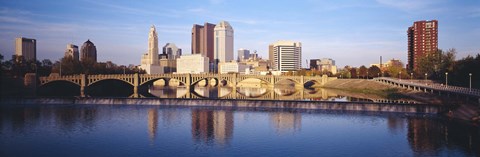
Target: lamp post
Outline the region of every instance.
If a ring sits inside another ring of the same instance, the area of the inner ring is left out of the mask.
[[[413,82],[413,73],[410,73],[411,78],[411,82]]]
[[[377,77],[380,77],[380,73],[377,73]]]
[[[123,68],[123,73],[125,76],[125,65]]]
[[[401,81],[401,70],[399,73],[399,78]]]
[[[425,84],[427,84],[427,73],[425,73]]]
[[[448,89],[448,72],[445,72],[446,78],[446,86]]]
[[[472,83],[471,79],[472,77],[472,73],[469,73],[469,91],[471,92],[472,87]]]
[[[369,79],[369,72],[367,70],[367,74],[366,79]]]

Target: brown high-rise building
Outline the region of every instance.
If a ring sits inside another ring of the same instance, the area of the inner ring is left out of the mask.
[[[94,62],[97,62],[97,53],[96,46],[89,40],[88,40],[82,45],[81,50],[81,61],[90,60]]]
[[[192,30],[192,41],[191,46],[192,50],[192,54],[201,54],[209,58],[209,61],[212,62],[214,61],[214,29],[216,25],[215,24],[205,23],[203,26],[201,25],[194,24]]]
[[[414,22],[413,26],[409,27],[407,31],[408,35],[408,60],[407,69],[411,71],[416,71],[417,67],[418,60],[426,55],[436,52],[438,49],[438,20],[432,20],[430,21],[418,21]]]
[[[273,45],[269,45],[269,68],[270,70],[273,66],[274,60],[274,46]]]

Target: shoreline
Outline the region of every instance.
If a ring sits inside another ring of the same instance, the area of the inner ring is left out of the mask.
[[[291,109],[314,110],[350,111],[374,112],[407,113],[434,114],[442,114],[448,111],[449,106],[426,104],[408,104],[388,103],[366,102],[347,102],[325,101],[310,101],[288,100],[245,100],[223,99],[189,99],[167,98],[157,99],[159,98],[4,98],[0,101],[0,105],[19,105],[52,104],[50,105],[59,104],[88,105],[143,105],[166,106],[181,106],[204,107],[220,107],[264,109],[264,108],[279,109]]]

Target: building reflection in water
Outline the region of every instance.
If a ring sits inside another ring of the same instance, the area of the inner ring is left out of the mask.
[[[237,88],[238,92],[243,95],[249,97],[257,97],[262,95],[268,92],[267,88],[253,88],[243,87],[239,87],[241,88]]]
[[[227,144],[232,137],[233,133],[234,122],[233,117],[233,111],[216,110],[192,109],[192,114],[191,112],[192,120],[192,137],[195,142],[203,142],[207,144],[211,144],[214,142],[218,144],[223,145]]]
[[[270,118],[270,122],[275,129],[278,134],[290,133],[294,133],[301,130],[301,119],[302,121],[301,113],[293,112],[271,112],[273,113],[269,113]]]
[[[218,87],[218,93],[217,97],[220,98],[228,95],[233,92],[233,88],[225,87]]]
[[[404,118],[400,118],[395,116],[388,116],[387,118],[387,122],[388,128],[390,133],[394,134],[398,134],[404,132],[404,127],[405,129],[406,122]]]
[[[148,131],[149,137],[151,141],[154,141],[155,138],[157,133],[158,123],[158,109],[154,108],[150,108],[149,110],[148,108]]]
[[[480,129],[475,126],[471,126],[460,124],[457,122],[451,122],[443,120],[436,119],[414,118],[408,118],[408,141],[412,150],[418,155],[425,156],[439,156],[440,150],[459,149],[454,147],[466,148],[466,152],[470,153],[479,157],[480,153]]]
[[[99,113],[95,107],[83,107],[79,108],[71,107],[56,107],[45,106],[41,107],[18,107],[6,108],[0,107],[0,133],[4,129],[9,129],[16,133],[23,133],[32,130],[32,128],[39,127],[47,123],[52,123],[54,127],[50,129],[57,129],[65,133],[70,133],[76,130],[80,127],[89,131],[95,127],[96,120]]]
[[[158,86],[153,86],[149,88],[149,93],[154,96],[160,98],[180,98],[185,95],[189,91],[187,88],[183,87],[174,87],[164,86],[166,87]]]
[[[215,87],[214,88],[208,87],[195,87],[194,90],[195,93],[202,97],[209,98],[218,98],[219,93],[219,89]]]

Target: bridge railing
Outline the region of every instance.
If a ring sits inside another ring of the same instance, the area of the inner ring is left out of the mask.
[[[406,85],[414,86],[419,87],[432,89],[446,91],[455,92],[460,93],[473,95],[480,96],[480,90],[478,89],[472,89],[464,87],[453,86],[449,85],[449,86],[441,84],[435,83],[427,83],[419,81],[414,81],[416,82],[406,79],[408,80],[404,80],[393,78],[382,77],[380,78],[376,78],[373,80],[385,80]]]

